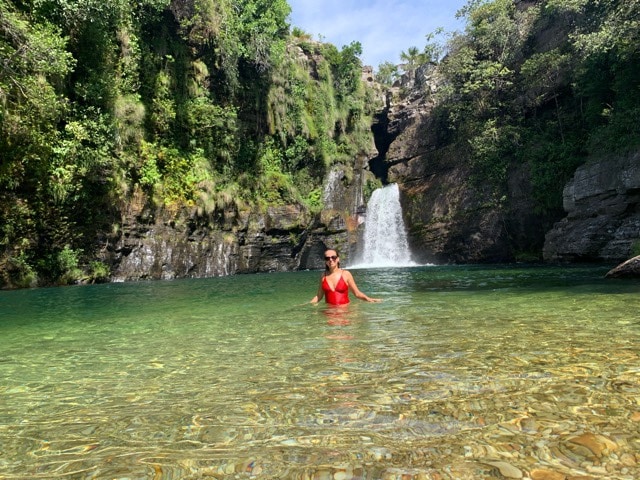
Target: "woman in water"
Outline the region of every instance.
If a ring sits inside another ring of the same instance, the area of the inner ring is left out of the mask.
[[[381,299],[371,298],[359,290],[350,272],[340,268],[339,255],[335,249],[329,249],[324,252],[325,266],[325,270],[322,277],[321,277],[317,295],[311,301],[312,304],[319,302],[324,296],[327,303],[333,305],[343,305],[349,303],[349,290],[351,290],[356,297],[367,302],[381,302]]]

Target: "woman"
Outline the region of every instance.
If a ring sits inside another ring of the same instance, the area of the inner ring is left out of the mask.
[[[355,282],[351,273],[340,268],[340,263],[338,254],[335,249],[329,249],[324,252],[325,266],[325,270],[322,277],[321,277],[317,295],[312,299],[310,303],[314,304],[320,301],[324,296],[328,304],[335,305],[344,305],[350,302],[348,293],[350,289],[356,297],[367,302],[381,302],[381,299],[371,298],[359,290]]]

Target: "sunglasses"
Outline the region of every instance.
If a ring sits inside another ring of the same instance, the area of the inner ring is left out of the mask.
[[[333,260],[333,261],[337,260],[338,257],[335,255],[331,256],[326,256],[324,257],[325,261]]]

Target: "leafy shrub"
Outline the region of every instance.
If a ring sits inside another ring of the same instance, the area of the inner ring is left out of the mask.
[[[110,270],[108,266],[102,262],[98,261],[94,261],[89,264],[89,275],[91,283],[100,283],[107,282],[110,276]]]
[[[83,277],[83,274],[79,267],[79,256],[82,252],[78,250],[73,250],[70,246],[66,245],[63,249],[50,254],[39,264],[39,268],[50,282],[55,284],[66,285],[75,283]]]
[[[308,195],[304,200],[304,203],[307,207],[313,213],[317,213],[321,211],[324,207],[323,196],[323,192],[321,188],[317,188],[310,191]]]
[[[19,255],[20,256],[9,258],[6,264],[0,270],[5,271],[2,275],[2,283],[11,288],[26,288],[35,287],[38,279],[37,274],[32,266],[31,266],[27,257],[24,252]]]

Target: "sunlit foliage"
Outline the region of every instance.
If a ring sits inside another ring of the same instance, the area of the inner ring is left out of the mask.
[[[306,51],[308,36],[289,36],[289,6],[285,0],[116,0],[107,2],[100,0],[0,0],[0,218],[0,285],[26,286],[36,284],[67,283],[106,276],[104,265],[95,262],[97,239],[122,234],[124,216],[134,208],[161,209],[208,222],[241,210],[285,203],[300,203],[315,211],[321,208],[321,187],[326,170],[333,162],[347,161],[371,142],[367,119],[373,106],[360,80],[360,45],[355,42],[339,51],[333,45],[313,44],[314,52]]]

